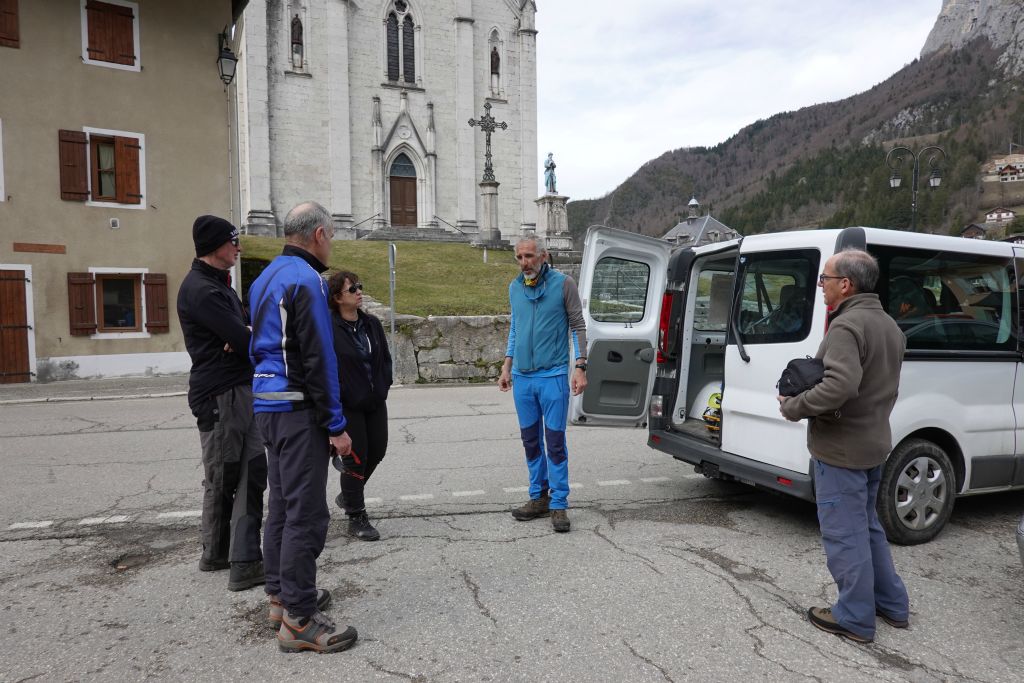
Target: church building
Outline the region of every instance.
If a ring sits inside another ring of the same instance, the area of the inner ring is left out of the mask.
[[[538,189],[535,2],[531,0],[250,0],[241,24],[237,109],[241,220],[248,234],[281,235],[287,210],[307,198],[321,203],[333,213],[337,239],[403,232],[477,241],[486,218],[481,194],[486,152],[491,152],[495,179],[499,184],[497,204],[498,225],[505,240],[536,227]],[[487,105],[498,126],[490,137],[490,151],[479,123]]]

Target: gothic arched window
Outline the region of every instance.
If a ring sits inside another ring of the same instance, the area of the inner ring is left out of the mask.
[[[394,0],[385,19],[386,79],[391,82],[416,83],[416,36],[417,28],[408,4],[405,0]]]

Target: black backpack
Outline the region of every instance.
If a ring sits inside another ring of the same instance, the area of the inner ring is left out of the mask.
[[[793,359],[788,363],[776,385],[779,395],[790,397],[795,396],[811,388],[822,381],[824,376],[824,365],[822,359],[813,358],[809,357]]]

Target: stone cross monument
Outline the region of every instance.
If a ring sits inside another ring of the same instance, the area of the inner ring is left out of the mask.
[[[483,221],[480,232],[480,241],[485,244],[495,244],[501,242],[501,234],[498,222],[498,183],[493,172],[491,146],[491,134],[498,129],[505,130],[509,127],[506,122],[497,122],[490,112],[492,105],[487,101],[484,106],[485,114],[478,120],[470,118],[468,122],[471,127],[479,127],[485,134],[485,163],[482,181],[479,184],[481,190]]]

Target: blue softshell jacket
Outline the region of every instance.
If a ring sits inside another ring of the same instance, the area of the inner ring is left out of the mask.
[[[345,431],[346,422],[339,397],[337,362],[333,347],[333,336],[326,284],[320,275],[327,267],[305,250],[287,244],[282,251],[251,285],[249,292],[250,312],[253,325],[250,355],[254,369],[253,383],[255,413],[286,412],[301,409],[315,409],[318,423],[334,437]]]
[[[579,313],[579,300],[574,281],[562,273],[545,265],[535,287],[526,287],[522,273],[510,283],[509,290],[511,313],[510,329],[506,355],[513,358],[512,368],[513,374],[526,374],[548,371],[560,374],[568,372],[570,315],[580,320],[573,320],[572,344],[575,357],[584,356],[586,343],[582,317]]]

